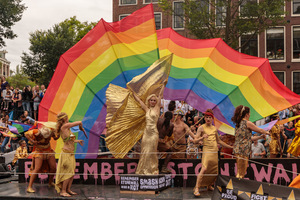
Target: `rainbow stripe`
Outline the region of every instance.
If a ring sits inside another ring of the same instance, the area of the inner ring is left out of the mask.
[[[112,23],[108,23],[101,19],[99,23],[78,43],[62,55],[46,93],[40,105],[39,117],[39,121],[55,121],[57,113],[64,112],[68,114],[70,121],[82,121],[89,138],[88,140],[82,135],[78,135],[78,139],[84,140],[85,145],[80,148],[76,147],[76,153],[82,153],[75,158],[95,158],[99,144],[99,137],[105,127],[106,105],[105,91],[110,83],[124,87],[135,76],[142,73],[155,61],[159,58],[156,29],[152,5],[148,5],[129,16],[118,22]],[[56,146],[54,151],[60,153],[63,143],[61,139],[56,142],[52,140],[52,147]]]
[[[281,125],[287,123],[296,119],[300,118],[300,115],[296,115],[298,116],[295,116],[285,119],[278,121],[277,124]]]
[[[171,53],[174,53],[171,71],[167,87],[164,94],[164,98],[172,100],[183,100],[202,112],[209,108],[213,109],[216,117],[220,120],[232,126],[231,118],[234,112],[235,107],[239,105],[244,105],[250,107],[251,111],[250,121],[255,121],[296,104],[300,102],[300,96],[294,93],[284,86],[277,78],[272,71],[268,59],[255,57],[240,53],[232,49],[221,39],[194,40],[183,37],[170,28],[157,31],[160,55],[161,57]]]
[[[10,131],[16,134],[19,134],[29,130],[33,125],[27,124],[16,122],[12,122],[12,124],[13,125],[9,126]]]

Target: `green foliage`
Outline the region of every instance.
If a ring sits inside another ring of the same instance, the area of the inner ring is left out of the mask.
[[[26,8],[24,4],[21,4],[22,0],[0,0],[0,47],[6,46],[5,45],[4,39],[12,39],[16,37],[17,35],[12,31],[12,27],[17,21],[21,20],[23,12]]]
[[[193,0],[185,0],[183,3],[184,16],[182,18],[185,22],[185,26],[195,37],[200,39],[221,38],[230,46],[235,49],[241,48],[239,45],[239,37],[250,33],[253,37],[269,28],[276,26],[285,24],[284,19],[284,10],[285,0],[259,0],[259,4],[256,0],[200,0],[197,1]],[[159,3],[160,7],[168,14],[172,14],[175,12],[172,8],[172,1],[168,0],[160,0]],[[215,24],[218,19],[219,25]],[[247,43],[243,44],[247,46]]]
[[[16,74],[11,76],[7,78],[7,82],[12,86],[15,88],[17,88],[17,87],[22,90],[24,87],[30,85],[32,87],[36,85],[35,83],[30,80],[28,76],[22,73],[16,73]]]
[[[95,23],[81,22],[76,19],[76,17],[71,17],[71,18],[53,26],[52,28],[46,31],[38,30],[30,34],[30,53],[23,53],[22,60],[24,73],[30,77],[32,81],[36,82],[36,83],[48,85],[52,77],[59,60],[60,56],[64,53],[74,45],[89,31],[97,24]]]

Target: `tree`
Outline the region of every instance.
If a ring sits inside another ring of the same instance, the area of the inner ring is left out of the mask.
[[[35,86],[35,83],[31,81],[30,80],[28,76],[23,73],[22,68],[20,71],[19,66],[19,64],[16,68],[16,73],[13,75],[7,78],[7,82],[12,86],[15,86],[13,87],[18,88],[22,90],[25,86],[31,86],[31,87]]]
[[[52,77],[60,57],[64,53],[74,45],[89,31],[94,27],[96,23],[81,22],[77,20],[75,16],[60,23],[53,26],[53,27],[46,31],[38,30],[30,34],[30,48],[29,46],[30,53],[23,53],[22,59],[23,69],[24,73],[29,76],[31,80],[37,83],[42,84],[48,85]]]
[[[239,38],[245,34],[250,35],[249,40],[269,28],[284,24],[284,10],[285,0],[259,0],[259,4],[257,0],[184,0],[180,6],[183,10],[183,14],[179,15],[174,11],[171,0],[160,0],[159,3],[160,7],[168,14],[181,18],[184,22],[186,27],[195,37],[200,39],[221,38],[230,46],[235,49],[241,48],[239,45]],[[243,45],[247,45],[246,41]]]
[[[15,23],[21,20],[23,12],[26,8],[24,4],[21,4],[22,0],[0,0],[0,47],[6,46],[5,45],[4,39],[12,39],[16,37],[17,35],[13,32],[12,27]]]

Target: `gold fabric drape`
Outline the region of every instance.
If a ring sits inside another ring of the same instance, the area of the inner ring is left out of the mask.
[[[142,74],[135,77],[129,82],[127,84],[127,89],[111,84],[109,86],[106,92],[107,116],[106,115],[107,132],[106,143],[108,148],[115,158],[122,158],[130,151],[137,141],[141,139],[145,126],[145,112],[134,98],[132,91],[135,92],[144,103],[146,99],[150,94],[154,94],[158,95],[161,88],[167,81],[171,68],[172,54],[159,59],[155,62]]]

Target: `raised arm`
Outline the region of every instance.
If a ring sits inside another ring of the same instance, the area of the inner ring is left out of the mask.
[[[144,111],[147,111],[148,109],[148,108],[145,104],[135,93],[135,92],[132,91],[133,95],[135,99],[141,106]]]
[[[72,122],[66,123],[60,128],[63,129],[69,129],[75,126],[79,126],[83,124],[82,123],[81,121],[75,121],[77,122]]]

